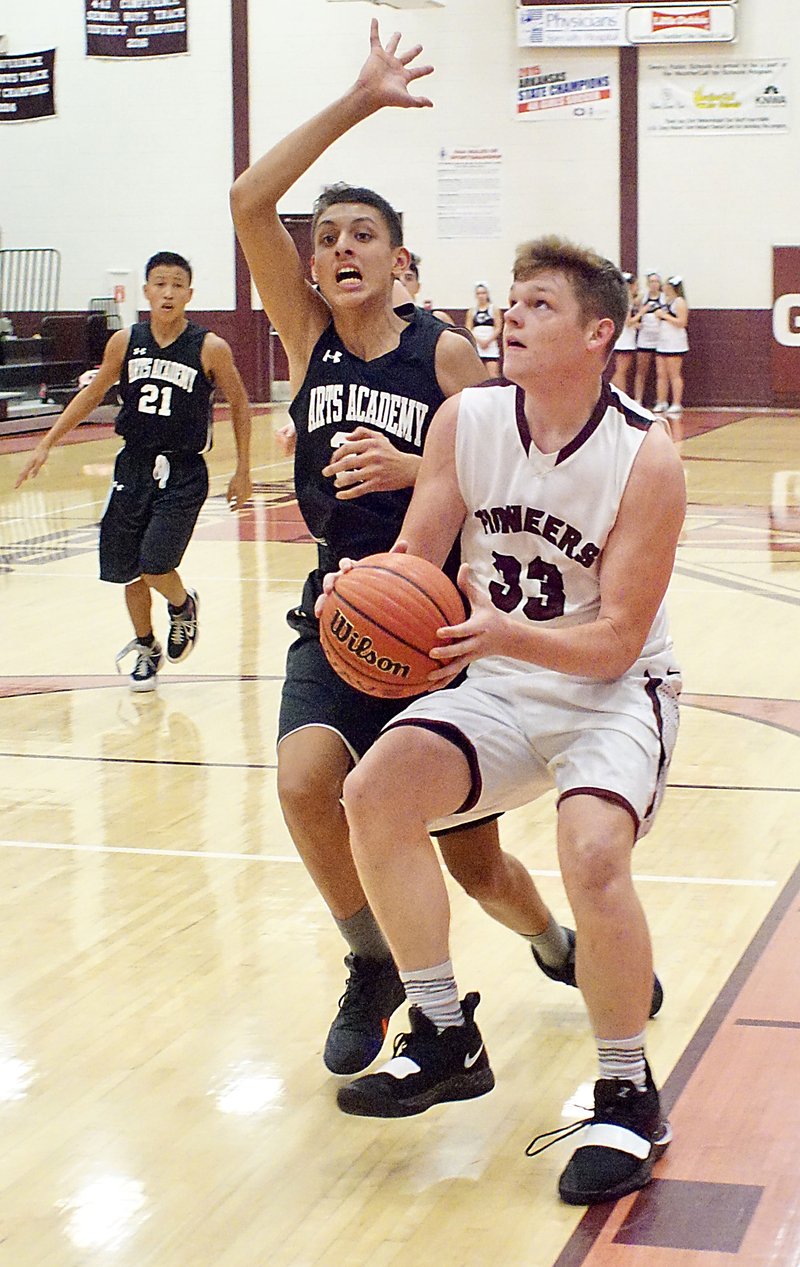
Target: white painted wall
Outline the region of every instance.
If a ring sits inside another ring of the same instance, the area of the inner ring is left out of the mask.
[[[410,41],[421,41],[437,72],[418,89],[434,98],[434,110],[384,112],[342,139],[286,197],[284,211],[308,211],[321,185],[340,178],[373,185],[404,213],[407,243],[422,255],[423,295],[444,306],[468,306],[475,280],[486,279],[499,302],[505,298],[514,248],[521,240],[548,231],[561,231],[615,258],[619,247],[617,52],[517,49],[513,0],[450,0],[446,9],[400,12],[362,2],[330,4],[325,0],[251,0],[251,135],[253,158],[340,92],[355,76],[367,52],[369,20],[377,15],[384,35],[399,26]],[[197,269],[195,307],[209,309],[234,307],[233,242],[227,202],[231,175],[230,0],[190,0],[190,57],[110,62],[85,59],[81,0],[0,0],[0,30],[12,54],[57,46],[57,119],[0,127],[0,225],[3,246],[55,246],[63,252],[62,307],[75,307],[107,289],[107,268],[140,268],[152,250],[167,248],[187,253]],[[664,137],[642,135],[640,145],[640,266],[683,272],[693,306],[766,308],[771,304],[771,246],[800,240],[800,148],[796,128],[780,136]],[[498,240],[438,240],[436,164],[441,147],[494,146],[504,155],[501,236]],[[612,72],[615,104],[608,119],[523,121],[514,116],[516,70],[535,63],[577,74]],[[794,121],[800,96],[800,5],[797,0],[741,0],[741,38],[738,45],[694,50],[702,58],[789,57]],[[673,48],[639,53],[643,81],[648,63],[693,55]]]
[[[608,119],[587,121],[519,121],[515,116],[515,79],[520,66],[563,67],[576,74],[612,71],[616,85],[616,53],[578,50],[541,53],[517,48],[514,0],[452,0],[446,9],[397,12],[365,3],[331,4],[323,0],[293,0],[292,5],[252,4],[250,21],[251,91],[251,143],[255,157],[338,94],[354,79],[368,52],[369,20],[377,15],[384,37],[396,28],[425,47],[421,61],[433,63],[437,71],[415,90],[435,101],[433,110],[390,110],[370,119],[339,141],[294,188],[281,206],[287,212],[308,211],[321,186],[339,179],[374,187],[403,212],[406,243],[422,256],[422,294],[445,306],[468,307],[476,279],[486,280],[499,302],[506,299],[514,247],[541,232],[560,231],[581,238],[611,255],[618,251],[618,99]],[[503,153],[502,238],[495,240],[437,239],[437,161],[440,147],[495,146]]]
[[[86,58],[82,0],[0,0],[0,34],[8,35],[8,52],[14,55],[56,46],[56,118],[0,125],[0,227],[3,247],[54,247],[62,252],[61,308],[84,308],[91,297],[109,293],[108,268],[131,269],[140,285],[145,260],[158,249],[176,250],[191,260],[196,270],[194,306],[202,310],[234,307],[233,242],[227,199],[232,170],[230,5],[227,0],[194,0],[189,13],[190,56],[112,61]]]
[[[740,40],[734,45],[694,47],[699,61],[722,61],[755,58],[789,58],[788,89],[792,119],[790,132],[772,135],[678,136],[647,136],[640,130],[639,192],[640,266],[683,274],[690,304],[702,308],[768,308],[772,306],[772,245],[800,244],[800,9],[797,0],[740,0]],[[640,51],[640,84],[647,79],[647,63],[693,59],[685,49]]]

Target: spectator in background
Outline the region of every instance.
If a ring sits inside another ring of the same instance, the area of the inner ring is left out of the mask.
[[[664,303],[656,315],[658,322],[658,339],[656,349],[657,396],[654,412],[664,412],[673,416],[681,416],[683,407],[683,358],[688,350],[688,307],[685,297],[682,278],[675,274],[664,282]]]
[[[640,302],[638,279],[629,272],[624,272],[622,276],[628,286],[629,304],[625,325],[615,345],[614,373],[611,380],[614,385],[628,395],[628,383],[635,359],[637,335],[639,324]]]
[[[661,277],[657,272],[649,272],[646,276],[647,291],[640,308],[637,343],[634,395],[637,402],[642,403],[658,340],[659,328],[657,314],[664,304]]]
[[[410,296],[416,306],[430,312],[440,320],[449,325],[455,324],[451,316],[443,310],[433,308],[431,301],[427,300],[420,305],[417,297],[420,290],[419,267],[421,263],[421,257],[415,253],[411,252],[407,268],[401,273],[399,280]]]
[[[498,377],[500,370],[500,353],[499,340],[502,328],[502,314],[495,310],[491,302],[488,287],[484,282],[478,282],[475,287],[475,305],[468,310],[466,318],[466,327],[473,335],[476,341],[479,355],[484,365],[488,378]]]

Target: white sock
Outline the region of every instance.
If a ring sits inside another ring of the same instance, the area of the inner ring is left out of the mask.
[[[449,1027],[463,1026],[465,1022],[459,999],[452,963],[449,959],[442,964],[429,968],[407,972],[399,971],[409,1004],[416,1006],[435,1024],[439,1032]]]
[[[638,1034],[627,1038],[617,1039],[596,1039],[598,1053],[600,1078],[606,1079],[629,1080],[643,1093],[646,1089],[646,1074],[644,1049],[645,1039],[645,1030]]]

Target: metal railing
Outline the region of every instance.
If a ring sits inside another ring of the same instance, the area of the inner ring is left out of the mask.
[[[0,312],[51,312],[57,310],[60,282],[61,258],[59,250],[46,248],[0,249]]]

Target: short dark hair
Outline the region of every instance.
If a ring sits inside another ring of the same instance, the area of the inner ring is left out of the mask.
[[[353,186],[340,182],[323,189],[314,204],[311,227],[312,244],[314,240],[318,223],[323,214],[332,206],[345,203],[356,203],[369,206],[378,211],[387,226],[390,237],[390,243],[393,248],[402,246],[403,240],[402,225],[398,214],[387,200],[373,190],[363,187]]]
[[[549,269],[564,273],[569,279],[585,319],[608,318],[614,322],[614,335],[609,344],[609,353],[625,325],[630,302],[628,288],[621,271],[612,261],[600,256],[592,249],[579,246],[557,235],[548,235],[523,244],[518,248],[513,271],[514,281],[526,281],[542,270]]]
[[[410,257],[406,272],[407,271],[413,273],[414,277],[419,281],[419,266],[421,262],[421,257],[414,252],[410,252]]]
[[[151,272],[156,268],[160,266],[177,267],[185,271],[188,274],[190,286],[192,281],[192,268],[188,261],[181,255],[175,252],[163,251],[155,254],[148,260],[145,269],[145,280],[147,281]]]

